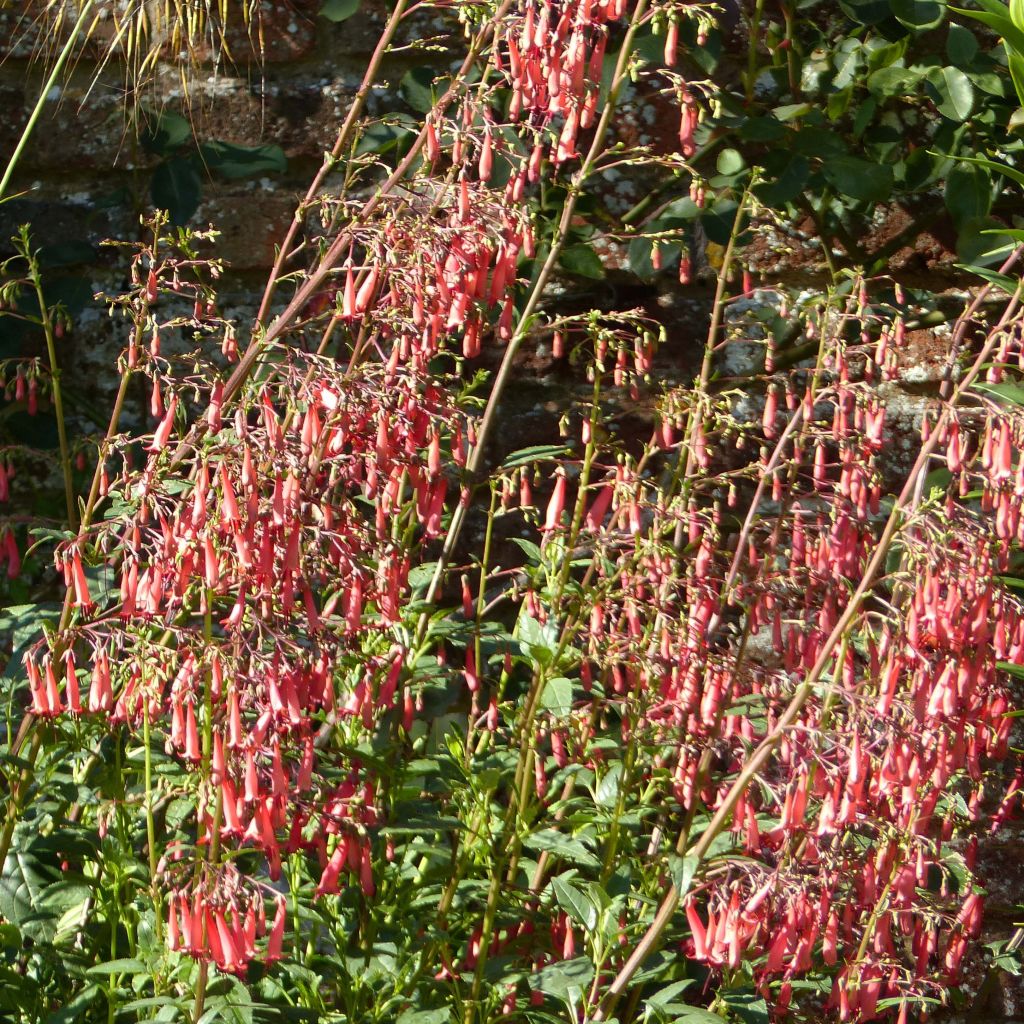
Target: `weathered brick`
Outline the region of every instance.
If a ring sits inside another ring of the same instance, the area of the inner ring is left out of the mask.
[[[272,267],[274,260],[274,246],[281,241],[293,216],[296,201],[287,195],[257,189],[249,191],[218,194],[205,199],[195,216],[195,223],[212,224],[222,233],[212,253],[228,262],[232,270],[250,270]]]

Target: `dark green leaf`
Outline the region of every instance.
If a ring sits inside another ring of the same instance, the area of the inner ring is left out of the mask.
[[[946,47],[946,52],[952,64],[963,68],[969,66],[974,60],[978,52],[979,45],[974,33],[967,28],[952,22],[949,26]]]
[[[830,157],[824,164],[823,171],[828,182],[841,194],[858,201],[870,203],[884,202],[890,195],[893,184],[893,172],[891,166],[878,164],[850,156]]]
[[[580,867],[595,868],[600,866],[600,861],[587,848],[581,840],[566,835],[554,829],[546,829],[531,835],[524,841],[524,845],[532,850],[550,853]]]
[[[182,226],[188,222],[196,211],[201,200],[201,181],[192,161],[184,158],[172,157],[159,164],[155,170],[151,182],[151,196],[154,206],[159,209],[166,210],[175,225]]]
[[[959,229],[965,222],[973,218],[985,217],[989,213],[992,197],[992,185],[989,173],[984,167],[969,163],[958,163],[948,173],[944,193],[945,204],[951,215],[955,226]]]
[[[192,140],[193,133],[191,124],[185,117],[170,111],[163,111],[155,115],[148,115],[140,140],[148,151],[157,155],[166,157]]]
[[[89,984],[79,992],[64,1006],[43,1018],[43,1024],[68,1024],[81,1018],[97,999],[102,990],[95,984]]]
[[[40,266],[50,269],[81,264],[88,264],[96,259],[96,248],[88,242],[82,239],[78,240],[70,239],[58,244],[45,246],[40,249],[38,256]]]
[[[411,108],[419,113],[427,113],[434,105],[434,83],[436,75],[433,69],[425,66],[420,66],[410,70],[402,77],[399,87],[399,92],[402,98]]]
[[[716,166],[719,174],[729,176],[736,175],[746,167],[746,163],[742,155],[736,149],[728,148],[721,151],[717,159]]]
[[[361,0],[325,0],[320,9],[319,14],[333,22],[342,22],[354,15],[359,9]]]
[[[993,217],[982,217],[967,219],[961,226],[957,240],[957,255],[963,263],[987,267],[1004,261],[1014,247],[1014,238],[1004,231],[1004,225]]]
[[[765,999],[756,993],[749,991],[734,991],[725,992],[723,998],[728,1010],[744,1024],[767,1024],[769,1017],[768,1009]]]
[[[530,987],[563,1000],[568,998],[571,986],[585,991],[594,978],[594,967],[587,957],[579,957],[572,960],[556,962],[545,967],[531,975]]]
[[[922,31],[935,28],[943,21],[945,14],[945,9],[944,5],[933,0],[890,0],[892,12],[899,21],[906,26],[916,31]]]
[[[396,1024],[447,1024],[451,1019],[451,1011],[446,1008],[436,1008],[438,1009],[418,1010],[410,1009],[402,1012],[398,1017]]]
[[[974,103],[974,89],[970,79],[964,72],[954,67],[947,66],[931,70],[927,77],[927,89],[940,114],[951,120],[959,122],[966,120],[972,111]]]
[[[653,242],[650,238],[641,236],[633,239],[630,244],[628,252],[629,270],[644,280],[650,280],[660,271],[653,266],[652,257],[654,245],[658,245],[661,265],[662,269],[675,264],[681,253],[683,247],[677,242],[662,241]]]
[[[271,144],[252,147],[242,146],[219,141],[215,141],[201,145],[200,150],[204,162],[209,169],[218,175],[229,180],[235,180],[269,172],[281,173],[287,170],[287,160],[280,146]]]
[[[758,199],[770,207],[778,207],[794,200],[800,195],[807,183],[810,175],[810,164],[808,159],[803,155],[786,151],[776,151],[766,161],[765,180],[755,186],[754,191]]]
[[[700,218],[700,223],[708,240],[722,246],[727,245],[735,228],[739,206],[734,200],[727,199],[715,203],[703,212]]]
[[[605,273],[604,267],[600,258],[591,245],[583,243],[579,243],[565,247],[559,257],[559,265],[568,272],[575,275],[592,279],[601,279]]]
[[[887,19],[890,15],[890,6],[888,0],[839,0],[839,5],[842,9],[851,19],[864,25],[875,25]]]

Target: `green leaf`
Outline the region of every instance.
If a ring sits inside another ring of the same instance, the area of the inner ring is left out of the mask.
[[[689,889],[700,862],[698,858],[692,856],[680,857],[673,855],[670,858],[670,867],[673,883],[677,890],[679,897],[685,896]]]
[[[984,11],[969,10],[950,6],[949,10],[961,15],[972,18],[985,24],[994,29],[1016,52],[1024,54],[1024,30],[1014,25],[1009,15],[1009,8],[998,0],[976,0]]]
[[[272,144],[253,147],[242,146],[219,141],[202,144],[200,151],[202,158],[211,171],[228,180],[237,180],[268,172],[282,173],[287,170],[287,158],[280,146]]]
[[[412,133],[407,123],[411,120],[404,115],[388,121],[381,121],[371,124],[363,131],[356,148],[357,155],[372,153],[380,155],[396,150],[404,150],[411,141]]]
[[[949,66],[931,69],[926,78],[927,89],[940,114],[953,121],[960,122],[964,121],[969,117],[974,105],[974,88],[968,75],[960,69]]]
[[[923,31],[935,28],[943,21],[945,14],[945,9],[944,5],[933,0],[890,0],[890,6],[895,17],[905,26],[916,31]]]
[[[996,666],[999,670],[1004,671],[1016,677],[1024,678],[1024,667],[1011,662],[999,661]]]
[[[551,663],[558,646],[557,628],[550,622],[542,624],[524,609],[519,618],[519,625],[518,635],[523,653],[534,658],[542,665],[547,665]]]
[[[728,1010],[738,1018],[744,1024],[767,1024],[769,1017],[768,1009],[765,999],[756,993],[751,991],[734,990],[723,993],[723,1000]]]
[[[991,160],[979,157],[971,157],[960,154],[957,159],[983,167],[1007,177],[1024,187],[1024,172],[1019,170],[1004,163]]]
[[[325,0],[320,9],[319,14],[331,21],[336,23],[344,21],[351,17],[359,10],[361,0]]]
[[[188,1005],[187,1001],[167,996],[153,996],[132,1001],[119,1007],[118,1012],[125,1013],[139,1010],[165,1006],[178,1008],[183,1010]]]
[[[201,181],[191,159],[172,157],[160,163],[156,168],[153,175],[150,188],[152,201],[155,207],[167,211],[173,224],[181,227],[188,222],[197,210],[202,196]]]
[[[977,382],[972,387],[984,393],[993,395],[1009,405],[1024,406],[1024,386],[1017,385],[1006,382],[997,383]]]
[[[839,6],[851,19],[864,25],[874,25],[886,20],[891,15],[890,6],[888,0],[839,0]]]
[[[602,279],[605,274],[604,266],[599,256],[591,245],[584,243],[578,243],[564,248],[559,256],[559,265],[568,272],[575,275],[591,279]]]
[[[161,156],[168,156],[181,147],[192,140],[193,134],[191,123],[184,116],[168,111],[163,111],[156,115],[150,114],[146,116],[145,128],[140,136],[140,141],[149,152]]]
[[[954,264],[957,269],[979,276],[1001,291],[1008,295],[1013,295],[1017,291],[1018,282],[1011,277],[986,268],[960,263]]]
[[[858,201],[869,203],[883,203],[890,195],[894,181],[893,172],[890,166],[875,163],[851,156],[837,156],[829,158],[824,164],[823,172],[827,181],[841,194]]]
[[[753,190],[760,201],[771,207],[778,207],[794,200],[800,195],[807,183],[810,176],[810,162],[805,156],[785,150],[778,150],[768,156],[765,162],[765,180],[755,186]]]
[[[600,806],[606,808],[614,808],[617,804],[621,790],[622,778],[622,762],[615,762],[601,777],[596,787],[595,794],[595,802]]]
[[[403,1011],[397,1018],[396,1024],[447,1024],[451,1019],[451,1011],[446,1008],[434,1008],[436,1009],[419,1010],[411,1009]]]
[[[43,1024],[69,1024],[73,1021],[80,1019],[96,1000],[102,991],[97,984],[89,984],[79,992],[64,1006],[43,1018]]]
[[[648,1006],[663,1012],[669,1012],[673,1007],[684,1012],[686,1008],[684,1004],[674,1003],[675,998],[695,983],[695,979],[687,978],[666,986],[652,993],[645,1001]]]
[[[419,66],[408,71],[402,78],[399,85],[399,93],[404,101],[414,110],[421,114],[430,111],[434,104],[434,82],[437,76],[433,69],[425,66]]]
[[[957,229],[971,218],[985,217],[989,213],[992,199],[992,188],[991,177],[986,169],[974,163],[959,163],[950,170],[947,176],[943,199]]]
[[[55,916],[44,908],[42,898],[47,887],[54,879],[55,869],[44,863],[37,855],[30,837],[32,832],[23,822],[19,827],[0,876],[0,914],[9,922],[18,926],[24,934],[37,941],[50,942],[54,936]]]
[[[982,267],[1000,263],[1012,252],[1015,244],[1012,235],[1004,229],[1004,225],[993,217],[980,217],[966,220],[960,228],[957,241],[957,255],[963,263],[977,265]]]
[[[968,28],[951,22],[948,31],[946,46],[946,52],[949,59],[954,65],[961,67],[969,66],[974,60],[980,48],[976,36]]]
[[[530,987],[562,1000],[569,998],[571,988],[586,990],[593,980],[594,968],[588,957],[579,957],[572,960],[558,962],[548,965],[531,975]]]
[[[729,176],[736,175],[746,167],[746,162],[740,152],[735,149],[728,148],[721,151],[717,159],[716,166],[719,174]]]
[[[717,1015],[708,1010],[695,1007],[690,1007],[674,1018],[674,1024],[721,1024],[724,1018]]]
[[[1020,103],[1024,106],[1024,55],[1012,50],[1004,44],[1004,48],[1007,52],[1008,65],[1016,94]]]
[[[587,868],[596,868],[600,866],[600,862],[581,840],[564,834],[554,829],[546,829],[531,835],[524,841],[524,845],[531,850],[549,853],[577,866]]]
[[[588,896],[560,876],[556,876],[552,881],[552,889],[559,906],[571,917],[583,926],[587,932],[592,932],[596,927],[598,919],[598,910]]]
[[[533,463],[563,457],[569,453],[569,449],[564,445],[536,445],[518,450],[508,455],[503,461],[500,468],[506,470]]]
[[[94,975],[134,974],[146,971],[146,965],[140,960],[129,958],[123,958],[99,964],[88,969],[87,974]]]
[[[544,560],[542,549],[535,543],[524,538],[514,537],[510,539],[524,552],[530,564],[538,566],[542,564]]]
[[[867,80],[867,87],[872,94],[884,99],[889,99],[902,96],[914,88],[922,76],[920,72],[915,69],[895,66],[888,66],[880,69],[872,73]]]
[[[38,259],[41,267],[51,269],[93,262],[96,258],[96,248],[84,239],[68,239],[61,243],[44,246],[39,250]]]
[[[571,680],[561,677],[557,677],[548,680],[541,697],[541,703],[543,707],[557,717],[564,718],[571,713],[573,702],[573,686]]]
[[[735,200],[725,199],[714,203],[703,212],[700,218],[700,223],[708,240],[722,246],[727,245],[735,227],[739,208],[739,204]],[[743,229],[746,217],[742,216],[740,228]]]

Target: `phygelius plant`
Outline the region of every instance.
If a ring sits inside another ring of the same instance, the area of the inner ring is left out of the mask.
[[[675,176],[698,203],[705,186],[690,167],[710,86],[683,72],[711,17],[710,9],[644,0],[507,0],[494,11],[457,3],[466,54],[393,166],[357,153],[363,106],[383,54],[409,12],[399,1],[341,134],[285,242],[252,329],[221,319],[213,288],[218,267],[199,258],[188,235],[155,236],[132,255],[133,289],[115,303],[129,324],[121,390],[78,530],[56,549],[68,594],[61,619],[25,656],[30,707],[18,748],[31,763],[47,730],[71,725],[82,786],[102,758],[83,754],[109,730],[124,749],[119,798],[74,807],[89,832],[146,852],[121,928],[149,975],[135,992],[200,1021],[216,991],[213,971],[256,979],[273,1005],[275,973],[336,963],[307,1005],[359,1019],[699,1020],[745,1013],[781,1019],[909,1020],[947,997],[982,926],[983,882],[975,873],[979,840],[1014,813],[1022,776],[1010,756],[1011,678],[1024,664],[1024,606],[1007,583],[1024,537],[1024,422],[999,389],[1024,367],[1017,290],[993,321],[978,294],[950,334],[941,393],[897,425],[886,400],[904,362],[910,302],[887,282],[846,274],[825,297],[784,313],[811,353],[783,368],[773,342],[728,294],[756,192],[739,191],[700,373],[693,385],[660,387],[650,439],[618,438],[610,428],[616,406],[650,396],[660,331],[647,310],[575,307],[552,288],[604,170]],[[588,397],[563,417],[561,443],[492,458],[518,354],[528,339],[576,367]],[[648,102],[672,106],[673,150],[629,143],[616,129],[629,80]],[[286,305],[271,316],[301,223],[318,245]],[[128,381],[146,378],[153,428],[140,436],[119,423]],[[693,270],[680,228],[651,230],[652,261],[678,259],[684,280]],[[756,349],[759,365],[742,389],[721,374],[728,355]],[[32,791],[27,766],[3,838],[5,854]],[[606,204],[606,241],[643,237]],[[478,360],[497,367],[484,400],[469,375]],[[639,36],[661,33],[660,60],[636,56]],[[771,304],[777,296],[743,273],[743,297]],[[910,457],[894,458],[896,432],[914,437]]]

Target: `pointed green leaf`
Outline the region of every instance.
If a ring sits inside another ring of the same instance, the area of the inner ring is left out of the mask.
[[[571,917],[585,928],[589,933],[595,929],[598,919],[598,911],[588,896],[578,889],[570,882],[559,876],[552,879],[552,889],[559,906]]]

